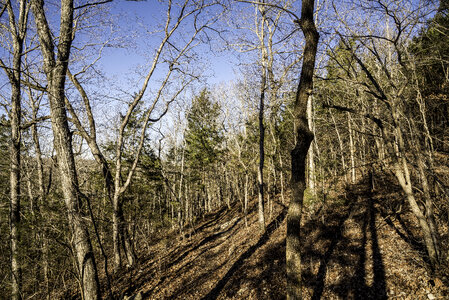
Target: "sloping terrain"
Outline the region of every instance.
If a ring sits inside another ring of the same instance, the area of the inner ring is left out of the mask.
[[[305,213],[302,236],[303,242],[303,263],[304,299],[449,299],[447,279],[444,274],[432,275],[420,253],[425,250],[418,237],[418,229],[411,226],[414,222],[403,201],[392,201],[401,197],[399,191],[372,193],[366,191],[366,184],[359,184],[335,197],[326,204],[313,206]],[[174,299],[285,299],[286,282],[285,259],[286,207],[274,201],[271,216],[267,221],[267,231],[263,234],[259,233],[255,208],[257,203],[252,202],[246,226],[239,202],[230,209],[224,208],[207,216],[192,229],[188,230],[183,235],[175,234],[156,243],[140,254],[142,258],[135,269],[116,275],[112,282],[113,298]],[[443,228],[443,242],[447,240],[447,228]],[[108,297],[108,292],[104,290],[104,296]]]

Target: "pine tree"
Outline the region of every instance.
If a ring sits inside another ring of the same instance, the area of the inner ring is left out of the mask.
[[[220,107],[218,103],[213,103],[210,99],[210,94],[207,89],[203,89],[199,95],[195,97],[187,116],[187,130],[185,135],[186,143],[187,157],[191,168],[205,170],[212,166],[216,162],[219,157],[220,150],[219,148],[223,138],[219,128],[218,119],[220,112]]]
[[[189,170],[190,178],[197,199],[201,202],[197,205],[203,204],[206,211],[211,210],[211,194],[210,187],[208,188],[207,182],[212,182],[211,178],[215,175],[213,171],[214,166],[219,162],[221,150],[220,148],[223,141],[223,137],[219,125],[220,105],[211,101],[208,89],[203,89],[198,96],[193,99],[191,107],[187,115],[187,129],[185,134],[186,154],[186,165]]]
[[[424,99],[426,99],[427,112],[427,116],[431,133],[435,137],[434,144],[437,149],[447,150],[446,142],[449,138],[448,134],[449,122],[449,62],[449,38],[449,1],[441,0],[437,14],[428,23],[428,24],[413,41],[410,47],[410,50],[416,62],[416,69],[419,85],[419,89]]]

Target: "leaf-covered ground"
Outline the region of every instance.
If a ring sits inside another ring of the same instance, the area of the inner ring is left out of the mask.
[[[380,190],[367,193],[367,185],[363,183],[353,186],[322,203],[311,205],[305,213],[302,236],[303,242],[303,293],[305,299],[449,299],[447,273],[432,274],[423,258],[424,248],[420,240],[418,228],[399,191],[384,182],[377,182]],[[239,203],[235,203],[230,210],[226,208],[208,215],[192,229],[188,229],[182,234],[173,233],[141,251],[139,264],[135,269],[119,273],[112,280],[112,291],[116,299],[142,298],[147,299],[284,299],[286,287],[285,258],[286,208],[277,200],[272,202],[272,210],[267,208],[267,231],[260,235],[256,214],[256,203],[252,201],[250,213],[246,223]],[[441,226],[444,252],[448,251],[447,226]],[[108,297],[108,291],[104,289],[104,297]]]

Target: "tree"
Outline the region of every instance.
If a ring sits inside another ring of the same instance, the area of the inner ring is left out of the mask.
[[[9,149],[10,153],[10,230],[12,287],[11,300],[22,299],[22,283],[21,264],[19,260],[20,231],[20,199],[21,195],[20,178],[21,180],[20,167],[21,135],[21,91],[22,61],[24,41],[26,36],[27,28],[29,6],[27,1],[21,0],[19,6],[19,14],[17,22],[12,2],[7,0],[5,4],[9,17],[9,28],[13,49],[12,67],[7,67],[4,62],[0,58],[0,65],[5,72],[10,82],[11,88],[11,105],[10,114],[11,140]]]
[[[449,103],[448,99],[449,89],[449,47],[447,42],[449,33],[449,1],[441,0],[436,14],[413,40],[409,48],[416,75],[416,84],[424,101],[428,122],[428,129],[433,137],[429,140],[431,146],[444,151],[448,145],[449,137],[447,134],[449,126]]]
[[[78,270],[81,283],[82,294],[84,299],[100,299],[100,290],[95,259],[89,235],[82,208],[83,199],[79,189],[77,173],[72,146],[72,134],[69,128],[65,106],[65,84],[72,42],[74,37],[73,30],[74,4],[72,0],[61,0],[61,16],[58,45],[55,57],[53,38],[47,19],[43,0],[32,0],[31,6],[40,43],[40,48],[43,58],[43,65],[47,80],[47,95],[49,100],[54,140],[65,203],[67,208],[68,219],[73,237],[73,247],[75,251]]]
[[[187,128],[185,134],[186,164],[190,171],[190,177],[195,187],[197,193],[203,192],[205,207],[208,212],[211,208],[211,192],[207,185],[207,181],[211,181],[213,170],[220,158],[220,149],[223,139],[219,126],[218,118],[220,114],[220,105],[211,101],[208,89],[203,89],[198,96],[193,99],[191,107],[187,114]]]
[[[289,0],[273,2],[274,1],[253,1],[241,0],[237,2],[252,3],[254,8],[254,24],[248,31],[254,33],[255,39],[251,40],[252,35],[245,31],[243,36],[239,37],[236,45],[241,52],[252,52],[257,53],[256,63],[257,69],[251,67],[251,71],[257,74],[253,80],[259,87],[259,91],[252,96],[254,102],[258,103],[257,109],[258,137],[258,145],[259,157],[257,169],[258,205],[258,213],[259,225],[263,233],[265,229],[264,204],[266,194],[270,208],[272,192],[277,190],[277,183],[279,178],[282,199],[284,199],[284,175],[281,170],[277,175],[278,165],[282,170],[283,162],[279,149],[280,149],[276,128],[280,115],[280,108],[284,99],[280,94],[283,89],[290,89],[292,84],[291,73],[298,65],[300,61],[299,48],[292,33],[297,30],[287,17],[292,4]],[[238,24],[236,28],[244,28],[248,25]],[[268,144],[267,136],[271,138]]]
[[[432,174],[433,149],[430,135],[427,124],[427,116],[425,112],[425,104],[422,100],[422,91],[417,83],[416,69],[407,47],[408,40],[403,37],[411,35],[428,11],[425,7],[415,8],[416,4],[410,2],[408,7],[396,1],[366,1],[367,7],[383,16],[382,21],[386,23],[379,32],[366,35],[365,32],[356,33],[347,23],[343,22],[350,35],[345,37],[342,32],[337,32],[345,48],[350,54],[356,67],[349,66],[350,72],[346,75],[362,88],[356,90],[356,95],[363,95],[358,98],[366,101],[363,110],[354,108],[337,106],[331,107],[344,111],[360,115],[372,121],[376,126],[374,134],[381,138],[377,140],[379,161],[385,169],[389,169],[394,174],[421,229],[431,268],[437,268],[441,261],[438,229],[435,223],[433,210],[434,200],[430,192],[428,174]],[[417,184],[421,184],[424,197],[424,206],[420,205],[415,189]],[[337,57],[332,58],[341,66],[348,66]],[[417,181],[413,176],[414,170],[419,176]],[[413,158],[413,163],[407,158],[410,154]],[[390,21],[395,25],[392,29],[389,25]]]
[[[295,20],[302,29],[306,41],[304,51],[303,61],[294,107],[294,118],[296,141],[295,146],[291,152],[291,188],[292,194],[288,210],[287,221],[286,253],[287,273],[287,299],[302,299],[301,286],[301,256],[300,252],[301,248],[300,236],[302,211],[304,192],[306,188],[306,180],[305,176],[306,168],[306,159],[309,147],[313,139],[313,134],[309,129],[307,119],[307,105],[308,99],[313,92],[313,78],[315,66],[315,62],[318,45],[319,35],[314,23],[314,0],[302,0],[301,18]]]
[[[216,5],[216,1],[207,1],[200,4],[194,1],[167,1],[165,21],[162,27],[159,44],[156,49],[140,88],[134,93],[129,101],[125,113],[121,114],[116,135],[113,142],[115,148],[113,160],[115,164],[114,174],[112,174],[111,164],[107,161],[98,144],[96,132],[96,123],[92,110],[90,97],[78,77],[83,71],[73,75],[70,71],[66,72],[81,96],[88,122],[83,124],[71,102],[66,98],[65,103],[72,117],[74,124],[87,143],[97,162],[101,165],[108,195],[113,207],[113,235],[115,270],[119,270],[122,265],[122,258],[124,254],[129,267],[135,263],[135,255],[132,244],[126,231],[126,220],[123,213],[124,194],[129,188],[137,169],[147,136],[147,131],[150,126],[158,121],[166,114],[171,103],[175,101],[188,85],[197,79],[197,75],[192,71],[189,65],[192,61],[191,54],[200,41],[201,33],[217,21],[219,14],[211,16],[205,14],[208,10]],[[123,159],[128,152],[133,154],[126,169]],[[181,36],[181,29],[187,30],[190,34]],[[150,83],[156,82],[154,90],[150,91]],[[131,134],[134,142],[127,144]]]
[[[0,192],[0,206],[1,210],[0,219],[0,232],[2,241],[8,241],[10,238],[10,230],[8,222],[9,217],[8,214],[8,207],[10,203],[9,183],[10,173],[9,153],[10,137],[10,129],[6,126],[8,122],[7,118],[0,114]],[[8,255],[4,255],[4,259],[0,259],[0,266],[3,270],[7,270],[11,268],[11,260],[7,259]],[[0,253],[9,254],[10,252],[10,243],[5,242],[0,245]],[[8,288],[4,285],[0,285],[0,294],[7,296],[11,291],[10,286],[12,282],[8,282]]]
[[[259,154],[258,177],[258,215],[259,225],[261,232],[265,232],[264,201],[264,175],[265,147],[264,149],[265,134],[264,115],[265,97],[267,89],[267,72],[268,56],[265,42],[267,15],[267,8],[262,0],[262,4],[258,5],[258,10],[261,16],[261,18],[257,25],[257,33],[260,45],[260,58],[261,76],[259,100],[259,111],[258,115],[259,135]]]
[[[116,140],[115,157],[114,195],[112,200],[114,209],[113,222],[115,262],[116,269],[121,266],[120,250],[119,246],[121,242],[125,244],[125,252],[129,265],[133,265],[134,257],[128,240],[124,234],[123,201],[120,196],[128,189],[136,169],[144,144],[147,129],[151,124],[159,121],[167,112],[170,104],[175,101],[188,85],[197,78],[189,69],[183,70],[180,66],[184,59],[190,60],[189,54],[198,43],[202,32],[216,22],[217,16],[203,18],[207,8],[213,7],[217,2],[213,1],[199,4],[189,0],[179,3],[168,2],[166,18],[162,38],[154,56],[150,67],[140,89],[133,97],[124,116],[121,120]],[[153,78],[156,68],[163,64],[162,60],[169,65],[159,86],[153,95],[149,105],[144,110],[141,122],[141,126],[133,161],[124,181],[122,179],[122,156],[123,158],[125,132],[136,107],[141,103],[150,82]],[[190,19],[192,28],[189,36],[180,37],[180,44],[176,48],[174,39],[180,27]],[[169,90],[170,82],[176,74],[180,76],[177,87]],[[165,108],[157,114],[157,105],[165,99]],[[167,57],[162,56],[166,52]],[[178,9],[174,9],[178,4]]]

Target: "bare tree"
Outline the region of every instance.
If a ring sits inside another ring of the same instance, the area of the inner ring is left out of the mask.
[[[141,87],[130,101],[126,113],[121,118],[117,136],[115,138],[115,172],[113,176],[110,166],[98,144],[96,133],[96,124],[89,96],[78,77],[82,72],[73,75],[70,71],[66,72],[81,96],[87,118],[87,125],[83,125],[75,109],[66,97],[65,103],[72,117],[72,121],[89,147],[96,160],[101,166],[106,185],[107,193],[113,207],[113,237],[115,269],[118,270],[122,265],[122,256],[125,256],[129,266],[133,265],[135,261],[134,247],[129,235],[123,211],[124,200],[122,196],[127,190],[137,170],[139,160],[146,138],[147,129],[151,124],[159,121],[167,112],[170,104],[178,97],[191,82],[197,79],[196,75],[188,70],[181,67],[184,59],[189,58],[189,54],[199,43],[201,33],[217,21],[218,16],[203,17],[208,8],[217,5],[215,1],[205,2],[200,5],[194,1],[187,0],[178,2],[168,1],[165,23],[162,31],[163,35]],[[143,111],[143,117],[139,125],[140,131],[137,135],[135,149],[125,149],[125,143],[127,132],[133,126],[130,122],[139,105],[144,103],[145,98],[150,98],[150,102]],[[156,71],[167,66],[166,73],[151,96],[147,91]],[[182,42],[176,45],[176,34],[187,21],[194,25],[189,36],[183,36]],[[133,151],[131,166],[127,169],[127,173],[123,179],[124,172],[123,161],[124,153]],[[175,75],[181,84],[173,91],[168,90],[173,86],[174,77]]]
[[[182,74],[183,72],[178,66],[181,60],[197,44],[200,33],[216,21],[216,17],[210,19],[201,24],[201,17],[207,7],[215,5],[215,2],[205,3],[198,5],[188,0],[182,2],[178,12],[173,12],[172,7],[175,4],[169,1],[167,9],[167,15],[164,30],[164,36],[157,50],[150,68],[140,90],[135,95],[135,96],[129,105],[128,109],[121,122],[117,138],[115,154],[116,170],[114,180],[114,187],[113,204],[114,212],[113,219],[114,227],[113,231],[114,235],[114,248],[116,268],[121,265],[120,250],[120,244],[124,244],[125,253],[129,265],[133,265],[135,259],[132,246],[126,232],[126,224],[123,215],[123,200],[121,196],[127,189],[136,170],[142,148],[143,148],[147,130],[149,123],[153,123],[159,121],[166,113],[170,105],[196,77],[189,75],[185,78],[178,90],[175,91],[165,103],[165,108],[155,117],[152,116],[158,104],[161,100],[169,82],[172,78],[172,74],[178,72]],[[144,113],[144,118],[139,136],[138,145],[135,152],[132,164],[124,181],[122,183],[122,168],[123,148],[126,130],[131,117],[144,95],[156,69],[159,64],[163,51],[167,47],[171,47],[175,54],[168,62],[170,66],[151,103]],[[181,24],[189,18],[192,18],[195,26],[192,33],[185,41],[182,47],[176,47],[172,44],[171,39]]]
[[[264,202],[264,178],[263,173],[264,169],[265,153],[264,143],[265,137],[264,114],[265,96],[267,88],[267,66],[266,68],[268,57],[265,43],[266,27],[266,10],[267,8],[262,0],[262,4],[258,5],[258,8],[261,18],[257,27],[257,33],[259,40],[260,46],[261,76],[258,119],[259,127],[259,155],[258,178],[258,212],[259,224],[261,232],[265,231]]]
[[[95,259],[87,226],[84,219],[82,207],[82,200],[78,184],[78,180],[72,146],[72,134],[69,128],[65,107],[65,84],[72,43],[74,37],[73,28],[74,5],[72,0],[61,0],[61,18],[59,32],[58,48],[55,56],[53,37],[50,29],[42,0],[32,0],[31,5],[40,42],[40,47],[43,58],[44,69],[47,79],[47,95],[49,100],[53,133],[58,165],[71,232],[73,236],[73,246],[76,257],[81,286],[81,291],[84,299],[100,299],[100,291]]]
[[[9,19],[9,25],[8,29],[11,35],[13,49],[12,66],[8,67],[0,58],[0,66],[5,72],[9,80],[11,87],[11,101],[9,114],[11,133],[11,137],[9,149],[10,153],[10,235],[11,257],[11,288],[11,299],[22,299],[22,277],[21,264],[19,256],[19,246],[21,238],[20,233],[21,214],[20,207],[20,195],[21,191],[20,182],[21,177],[20,170],[21,130],[21,89],[22,61],[24,42],[26,36],[28,19],[29,6],[27,1],[23,0],[19,2],[19,13],[17,21],[13,4],[8,0],[5,4]]]
[[[369,1],[361,4],[375,15],[382,15],[382,24],[375,29],[366,30],[362,32],[350,26],[343,16],[335,9],[336,14],[348,34],[338,33],[345,49],[348,51],[363,76],[356,76],[355,80],[363,87],[362,91],[371,102],[369,106],[374,106],[375,114],[364,113],[356,109],[338,107],[338,109],[363,115],[375,122],[380,132],[383,146],[387,151],[387,156],[379,152],[379,156],[384,159],[380,162],[394,174],[421,229],[432,267],[437,267],[440,261],[438,230],[434,222],[433,209],[433,200],[428,191],[428,183],[424,170],[424,161],[422,153],[428,154],[431,161],[431,143],[424,142],[420,143],[417,137],[417,128],[414,124],[414,116],[408,114],[415,109],[407,101],[411,95],[416,95],[417,105],[420,111],[419,90],[413,91],[414,85],[413,65],[405,43],[428,12],[423,6],[410,2],[393,1]],[[424,209],[420,207],[414,191],[416,183],[413,178],[413,167],[408,158],[409,153],[414,156],[424,193],[425,201]],[[424,131],[422,141],[429,140],[426,131],[426,115],[421,114]],[[352,137],[351,121],[348,117],[350,137]],[[355,153],[351,149],[351,164]],[[355,147],[350,139],[351,148]],[[394,24],[392,29],[389,22]]]
[[[269,159],[272,173],[268,172],[268,206],[271,202],[270,192],[272,185],[276,186],[277,180],[275,162],[276,156],[279,155],[279,165],[283,165],[278,138],[276,134],[275,124],[278,120],[281,103],[279,93],[283,87],[288,89],[291,82],[290,77],[292,70],[299,64],[300,56],[296,45],[292,45],[293,38],[296,28],[292,28],[291,22],[287,22],[288,9],[291,5],[291,1],[281,1],[275,4],[271,1],[256,1],[238,0],[241,2],[253,4],[255,10],[254,25],[248,29],[258,38],[252,42],[251,37],[246,32],[233,44],[241,53],[258,52],[257,63],[258,67],[257,74],[260,88],[258,95],[252,96],[258,98],[259,160],[257,177],[258,183],[258,214],[260,227],[263,232],[265,227],[264,206],[265,185],[264,173],[266,152],[270,155]],[[280,172],[281,195],[284,200],[284,186],[283,173]],[[266,131],[270,132],[271,140],[270,147],[266,147],[265,142]],[[272,174],[273,184],[269,184]],[[264,117],[270,111],[269,118]],[[239,28],[245,26],[240,24]]]
[[[299,25],[304,34],[306,42],[305,44],[302,68],[294,106],[294,117],[296,140],[295,146],[291,153],[291,169],[292,167],[291,188],[292,194],[287,217],[287,239],[286,252],[287,274],[287,299],[302,299],[301,286],[301,256],[300,252],[301,248],[300,236],[302,211],[304,192],[306,188],[306,180],[305,176],[306,168],[306,159],[309,147],[313,139],[313,134],[309,129],[307,119],[307,102],[313,91],[313,79],[316,55],[318,46],[319,35],[314,23],[314,0],[302,0],[301,18],[295,20]]]

